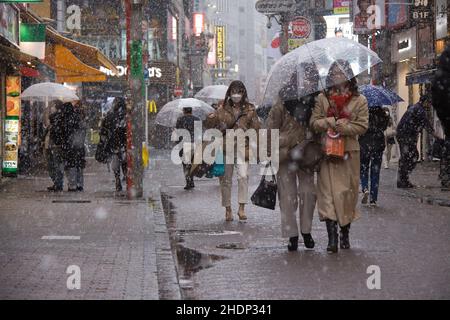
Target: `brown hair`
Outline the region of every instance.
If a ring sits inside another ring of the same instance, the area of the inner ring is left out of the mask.
[[[336,68],[346,75],[347,78],[350,77],[350,80],[348,80],[349,88],[351,92],[354,96],[359,96],[357,81],[349,62],[345,60],[341,59],[339,59],[332,63],[332,64],[329,69],[329,71],[326,80],[327,91],[329,92],[331,88],[335,87],[334,86],[332,78],[332,70]]]
[[[236,80],[232,82],[231,83],[226,93],[226,95],[224,101],[224,105],[227,105],[232,106],[231,101],[231,91],[234,89],[238,89],[243,92],[243,95],[241,100],[241,104],[244,104],[248,102],[248,99],[247,90],[243,82],[239,81],[240,80]]]

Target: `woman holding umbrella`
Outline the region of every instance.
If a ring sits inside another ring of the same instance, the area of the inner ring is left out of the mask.
[[[357,209],[360,168],[360,149],[358,137],[366,132],[368,127],[368,107],[366,98],[359,94],[356,79],[353,75],[353,71],[349,63],[345,60],[340,59],[332,63],[327,76],[326,85],[327,89],[319,95],[312,115],[310,123],[314,131],[324,134],[331,130],[344,139],[344,158],[328,157],[322,162],[318,179],[318,208],[320,219],[326,222],[329,241],[327,251],[333,253],[338,252],[338,243],[337,224],[341,226],[340,235],[340,249],[346,249],[350,248],[349,236],[350,224],[361,216]]]
[[[299,212],[301,234],[306,248],[313,249],[315,244],[311,234],[313,215],[316,204],[316,195],[313,168],[300,168],[295,160],[295,146],[300,144],[312,135],[309,126],[309,122],[317,94],[313,93],[297,99],[299,91],[297,73],[292,74],[289,84],[280,90],[278,102],[270,110],[267,122],[268,129],[278,129],[280,137],[279,146],[279,157],[280,165],[277,174],[278,195],[280,202],[282,233],[283,237],[289,237],[288,251],[295,251],[298,247],[299,230],[297,222],[297,209]],[[299,66],[303,71],[304,77],[303,82],[307,92],[316,92],[320,77],[316,66],[312,63],[303,63]]]
[[[205,122],[205,128],[215,128],[220,130],[225,134],[226,129],[242,129],[244,132],[250,129],[260,130],[261,125],[254,106],[248,100],[246,86],[240,81],[233,81],[230,85],[228,89],[223,103],[221,103],[216,111],[208,116]],[[225,175],[220,178],[222,201],[222,206],[226,208],[225,213],[226,221],[233,221],[233,216],[231,206],[231,192],[233,171],[236,166],[238,177],[238,197],[239,207],[238,216],[240,220],[246,220],[245,205],[248,201],[248,171],[250,147],[247,142],[244,150],[238,150],[234,154],[234,163],[225,163]],[[245,159],[244,163],[240,163],[241,157]],[[224,147],[224,159],[227,152]],[[245,155],[241,155],[240,151],[244,151]],[[235,140],[235,150],[237,144]],[[226,140],[223,145],[226,146]]]

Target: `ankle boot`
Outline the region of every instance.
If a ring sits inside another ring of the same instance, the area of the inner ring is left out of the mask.
[[[118,177],[116,177],[115,181],[115,185],[116,191],[122,191],[122,185],[120,180],[120,176]]]
[[[350,224],[340,228],[340,248],[343,249],[349,249],[350,247],[349,236]]]
[[[295,237],[290,237],[289,240],[288,247],[288,251],[296,251],[298,248],[298,239],[299,237],[297,236]]]
[[[306,234],[302,233],[303,241],[304,239],[304,244],[307,249],[313,249],[315,245],[315,243],[310,233]]]
[[[328,240],[327,252],[334,253],[338,252],[338,241],[337,226],[337,222],[335,221],[330,220],[326,220],[326,224],[328,236]]]
[[[240,204],[239,207],[238,215],[240,220],[247,220],[247,217],[244,210],[245,206],[244,204]]]
[[[225,215],[226,221],[233,221],[233,216],[232,212],[231,207],[228,207],[227,206]]]

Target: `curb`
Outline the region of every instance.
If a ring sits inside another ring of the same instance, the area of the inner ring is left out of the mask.
[[[157,193],[150,202],[150,207],[153,209],[155,226],[156,250],[156,259],[159,296],[160,300],[181,300],[182,296],[178,278],[176,263],[172,250],[171,244],[164,211],[162,207],[161,194],[158,189]]]

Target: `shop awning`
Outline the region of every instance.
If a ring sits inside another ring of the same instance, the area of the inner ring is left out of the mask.
[[[108,69],[110,69],[113,73],[117,74],[118,72],[116,65],[103,54],[96,48],[92,46],[70,39],[59,34],[56,30],[49,26],[46,26],[46,40],[47,44],[53,44],[51,45],[59,44],[65,47],[70,50],[72,54],[76,56],[79,60],[85,64],[91,65],[96,67],[103,66]],[[21,17],[24,21],[32,23],[42,23],[41,19],[34,14],[30,11],[21,11]]]
[[[436,69],[431,69],[429,70],[419,71],[407,74],[406,77],[406,84],[407,86],[417,84],[429,83],[433,80]]]
[[[103,66],[110,70],[117,75],[118,71],[115,64],[111,61],[102,53],[98,49],[94,47],[68,38],[61,35],[51,28],[47,27],[46,35],[53,43],[62,45],[71,51],[83,62],[90,65],[99,66]]]
[[[56,82],[62,83],[65,82],[91,82],[106,81],[106,75],[98,70],[85,64],[76,57],[69,49],[62,45],[57,44],[55,45],[47,45],[45,63],[46,63],[55,70],[56,76]]]
[[[7,54],[2,56],[3,59],[8,60],[12,62],[19,62],[22,64],[30,64],[35,65],[41,62],[40,61],[39,59],[35,57],[22,52],[17,48],[7,46],[0,44],[0,51],[5,52]]]

